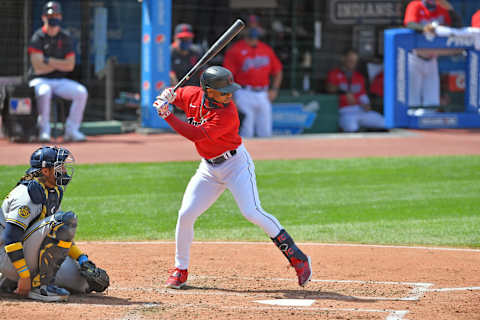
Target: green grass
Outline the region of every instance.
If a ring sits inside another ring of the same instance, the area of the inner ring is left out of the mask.
[[[256,170],[260,196],[264,209],[276,216],[296,241],[373,243],[378,244],[406,244],[480,247],[480,156],[443,156],[439,157],[417,157],[276,161],[256,161]],[[173,162],[164,163],[77,165],[73,181],[67,189],[62,206],[64,210],[73,210],[80,216],[76,240],[145,240],[152,239],[173,240],[178,209],[187,183],[196,170],[197,162]],[[241,215],[231,194],[227,190],[213,206],[198,219],[195,226],[195,240],[268,240],[260,228],[250,223]],[[0,166],[0,194],[7,194],[27,166]]]

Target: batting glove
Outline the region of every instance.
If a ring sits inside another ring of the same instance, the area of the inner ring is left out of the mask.
[[[173,88],[167,88],[163,90],[163,92],[157,98],[157,100],[161,100],[166,101],[169,103],[173,103],[176,97],[176,94]]]
[[[170,115],[171,113],[169,109],[169,106],[167,101],[161,100],[156,100],[153,104],[153,105],[157,110],[158,115],[164,119]]]

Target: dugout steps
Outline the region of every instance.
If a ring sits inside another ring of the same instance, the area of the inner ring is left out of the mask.
[[[132,124],[128,122],[125,122],[113,120],[111,121],[90,121],[82,122],[80,129],[81,132],[88,136],[102,135],[109,134],[118,134],[125,133],[131,131]],[[52,132],[52,136],[58,136],[63,135],[64,129],[64,124],[60,122],[58,123],[51,123]]]

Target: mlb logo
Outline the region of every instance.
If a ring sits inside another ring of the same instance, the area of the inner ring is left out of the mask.
[[[30,98],[21,98],[12,97],[9,101],[9,110],[10,114],[21,115],[27,115],[31,114],[32,110],[32,102]]]

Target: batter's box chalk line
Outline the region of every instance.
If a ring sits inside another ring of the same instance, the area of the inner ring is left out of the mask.
[[[395,297],[373,296],[349,296],[353,299],[366,300],[400,301],[415,301],[420,299],[424,293],[428,291],[428,289],[434,285],[433,283],[413,282],[396,282],[392,281],[350,280],[321,280],[312,279],[311,282],[322,283],[332,283],[355,284],[371,285],[372,286],[378,285],[399,286],[407,286],[412,288],[406,296]],[[270,281],[297,281],[296,279],[276,278],[266,278],[263,280]],[[253,281],[257,279],[250,277],[235,277],[235,279],[249,281]],[[218,279],[218,277],[210,276],[197,276],[194,278],[201,279]],[[324,296],[328,299],[328,294]]]
[[[377,309],[347,308],[328,308],[314,307],[316,299],[272,299],[270,300],[253,300],[258,306],[220,306],[221,309],[237,309],[254,310],[266,310],[290,308],[306,309],[310,311],[349,312],[387,314],[385,320],[409,320],[404,317],[408,314],[409,310]],[[396,297],[378,297],[356,296],[351,298],[370,300],[397,301],[417,301],[427,292],[471,291],[480,290],[480,287],[436,288],[430,288],[434,285],[433,283],[413,282],[375,281],[349,280],[320,280],[312,279],[311,282],[324,283],[343,283],[377,285],[408,286],[412,288],[406,296]],[[132,291],[137,290],[155,292],[160,294],[195,295],[222,295],[251,297],[260,298],[265,296],[261,294],[224,292],[205,291],[199,292],[195,290],[174,290],[170,289],[153,287],[149,288],[136,288],[114,287],[111,290]],[[191,279],[218,279],[218,277],[210,276],[195,276]],[[271,281],[297,281],[294,279],[273,278],[264,280]],[[236,279],[251,281],[255,278],[245,277],[236,277]],[[145,306],[154,307],[156,304],[145,304]],[[259,306],[258,304],[269,305],[264,307]],[[328,294],[324,297],[328,298]]]

